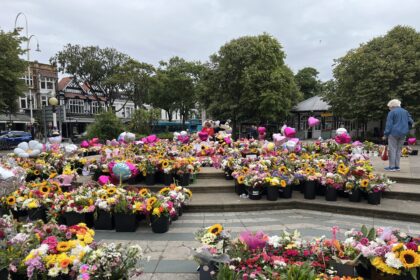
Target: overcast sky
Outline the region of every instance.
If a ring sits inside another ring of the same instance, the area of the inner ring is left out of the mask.
[[[408,25],[420,32],[420,0],[232,0],[121,0],[117,1],[103,0],[0,0],[0,28],[4,30],[12,30],[17,12],[24,12],[28,18],[30,34],[35,34],[39,39],[41,53],[30,52],[32,58],[44,63],[66,44],[97,45],[101,47],[113,47],[139,60],[156,65],[161,60],[166,60],[173,56],[179,56],[189,60],[207,61],[210,54],[217,52],[220,46],[232,39],[245,35],[255,35],[266,32],[276,37],[282,45],[286,53],[286,63],[296,72],[303,67],[310,66],[315,67],[320,73],[319,77],[323,80],[331,79],[333,59],[343,56],[347,51],[376,36],[384,34],[395,25]],[[24,26],[24,18],[19,18],[18,25]]]

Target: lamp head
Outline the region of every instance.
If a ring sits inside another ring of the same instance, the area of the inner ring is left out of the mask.
[[[49,104],[52,106],[57,106],[58,104],[58,99],[55,97],[51,97],[49,100]]]

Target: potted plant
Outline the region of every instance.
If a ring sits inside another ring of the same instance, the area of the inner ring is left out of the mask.
[[[280,178],[276,177],[268,177],[266,178],[267,186],[267,195],[266,193],[267,200],[272,201],[277,201],[279,196],[279,187],[281,184]],[[281,180],[282,181],[284,181],[285,180]]]
[[[114,229],[115,225],[114,212],[114,208],[120,196],[124,194],[125,190],[117,187],[111,184],[109,184],[104,186],[96,191],[96,203],[95,201],[96,211],[94,217],[94,225],[95,229],[110,230]]]
[[[138,224],[137,217],[137,212],[142,211],[142,206],[140,201],[137,201],[137,204],[132,202],[136,199],[130,194],[125,195],[120,195],[114,207],[115,226],[116,232],[135,232],[137,228]]]
[[[152,197],[147,200],[147,207],[150,208],[151,206],[150,217],[150,222],[153,233],[164,233],[169,230],[170,218],[171,212],[174,212],[175,210],[171,201],[167,198],[163,197],[158,197],[160,198]]]
[[[83,223],[87,224],[89,227],[93,227],[94,219],[93,214],[95,210],[95,189],[91,186],[87,185],[83,185],[70,193],[66,193],[63,200],[61,201],[62,205],[62,211],[64,214],[65,219],[68,226],[77,225],[75,224]]]

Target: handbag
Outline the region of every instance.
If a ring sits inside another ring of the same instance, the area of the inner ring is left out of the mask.
[[[388,154],[388,149],[387,145],[385,145],[382,152],[381,157],[382,160],[387,161],[389,159]]]

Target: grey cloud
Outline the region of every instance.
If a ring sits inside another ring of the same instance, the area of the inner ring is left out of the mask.
[[[72,1],[54,0],[0,0],[0,28],[11,31],[16,14],[21,11],[28,16],[30,32],[38,36],[42,50],[40,54],[30,54],[35,59],[45,62],[67,43],[113,47],[138,59],[156,65],[159,60],[165,60],[176,54],[187,59],[204,61],[223,44],[234,38],[245,35],[255,35],[266,31],[279,39],[287,55],[286,63],[295,71],[307,66],[313,66],[319,70],[321,79],[325,80],[331,78],[333,59],[338,58],[361,43],[383,34],[397,24],[409,25],[419,30],[420,24],[420,1],[416,0],[320,0],[316,1],[310,0],[287,1],[281,0],[152,0],[131,1],[77,0]]]

